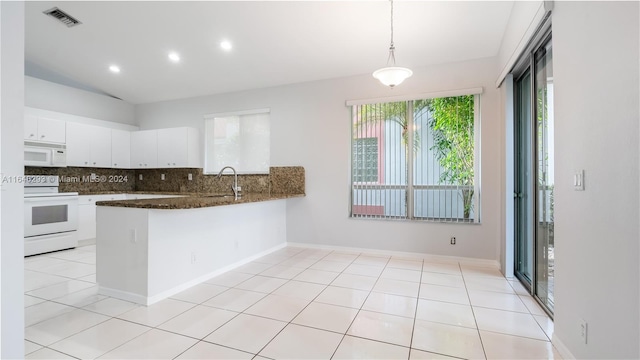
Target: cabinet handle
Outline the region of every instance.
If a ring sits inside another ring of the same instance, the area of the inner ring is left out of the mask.
[[[85,165],[89,163],[87,162],[86,160],[84,163]]]
[[[45,136],[46,135],[41,135],[41,138],[44,138]]]
[[[30,138],[35,136],[35,134],[30,134],[29,136]]]
[[[97,164],[95,163],[97,162],[93,162],[93,165]]]
[[[173,163],[174,167],[176,164],[177,163]]]
[[[170,163],[166,164],[170,166],[172,164]]]
[[[114,163],[114,166],[117,166],[117,163]]]

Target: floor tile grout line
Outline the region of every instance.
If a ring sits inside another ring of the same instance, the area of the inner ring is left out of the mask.
[[[51,348],[47,346],[43,346],[43,348],[51,350],[68,356],[74,359],[80,359],[80,358],[69,354],[55,349]],[[41,350],[43,349],[40,349],[37,351]],[[33,354],[32,352],[31,354]],[[25,357],[26,359],[26,356]]]
[[[277,338],[280,333],[286,328],[291,325],[293,320],[298,316],[327,288],[328,288],[329,284],[324,285],[324,289],[321,291],[302,308],[295,316],[288,321],[286,325],[265,344],[256,354],[257,357],[275,338]],[[317,260],[314,264],[315,264],[334,252],[333,250],[323,257]],[[281,286],[277,288],[279,288],[285,285],[286,283]],[[246,315],[251,315],[250,313]],[[272,291],[276,291],[276,289]],[[293,324],[296,325],[298,324]]]
[[[469,292],[465,278],[464,271],[462,271],[462,267],[460,263],[458,263],[462,277],[463,282],[465,286],[464,287],[467,297],[469,301],[469,305],[476,325],[476,331],[478,335],[482,349],[483,353],[485,359],[487,359],[486,348],[485,350],[484,342],[481,335],[473,305],[472,304]]]
[[[350,323],[340,341],[336,347],[330,358],[331,360],[334,357],[348,333],[351,328],[362,310],[363,305],[364,306],[375,286],[379,280],[382,273],[381,273],[376,280],[372,288],[368,293],[364,300],[360,306],[356,314]],[[391,259],[391,257],[389,257],[385,263],[385,265],[383,268],[383,272],[386,267],[386,266]],[[368,339],[371,340],[373,339]]]
[[[489,333],[503,335],[516,338],[523,339],[534,340],[547,343],[551,343],[551,341],[549,340],[540,339],[531,337],[518,335],[507,333],[491,330],[482,330],[483,332],[487,332]],[[546,338],[546,333],[545,336]]]
[[[356,315],[347,328],[346,332],[344,333],[341,340],[334,351],[334,355],[346,336],[348,331],[357,317],[363,309],[364,305],[373,292],[379,293],[373,290],[377,283],[383,278],[382,275],[386,269],[395,269],[416,271],[420,271],[420,280],[417,282],[418,286],[418,294],[415,299],[416,301],[416,309],[414,315],[414,326],[412,330],[412,334],[409,348],[411,352],[413,341],[413,334],[417,317],[418,304],[420,299],[420,290],[423,285],[422,280],[425,272],[424,267],[425,260],[422,261],[423,266],[421,270],[417,270],[410,268],[406,268],[390,266],[389,263],[393,258],[392,256],[387,257],[387,259],[382,271],[377,277],[359,274],[354,274],[347,272],[350,266],[355,264],[358,258],[367,254],[363,253],[357,253],[355,257],[352,260],[348,261],[346,266],[341,272],[336,272],[337,276],[331,282],[319,284],[308,281],[296,280],[295,277],[286,279],[280,278],[276,278],[284,281],[282,284],[268,293],[256,292],[266,296],[272,294],[280,288],[293,281],[301,282],[319,285],[323,286],[323,289],[312,299],[288,322],[286,324],[281,331],[272,338],[260,351],[261,351],[277,337],[288,325],[293,324],[293,320],[303,312],[312,303],[330,286],[333,286],[355,290],[353,287],[332,285],[338,276],[345,274],[376,278],[373,287],[369,290],[367,295],[362,304],[358,309]],[[79,290],[54,299],[43,299],[37,296],[26,294],[35,298],[43,300],[43,303],[48,302],[55,303],[77,309],[81,309],[87,311],[96,313],[108,317],[108,319],[92,326],[77,333],[79,333],[88,330],[101,324],[111,319],[115,319],[132,323],[143,326],[147,328],[143,334],[146,333],[152,329],[156,329],[165,332],[187,337],[196,340],[196,342],[193,346],[202,341],[206,342],[204,339],[207,335],[201,339],[196,338],[186,335],[158,328],[163,324],[187,312],[200,305],[231,312],[236,313],[236,315],[219,326],[210,333],[211,334],[230,321],[236,318],[239,314],[244,313],[248,308],[239,313],[229,309],[217,308],[212,306],[204,305],[204,303],[214,298],[223,294],[229,290],[234,289],[254,292],[256,291],[234,288],[243,282],[241,282],[231,287],[224,285],[211,284],[214,285],[221,286],[227,288],[226,290],[207,299],[201,302],[195,302],[173,299],[172,300],[183,302],[192,305],[192,306],[180,313],[166,320],[162,323],[152,327],[148,325],[142,324],[117,317],[135,309],[129,310],[119,315],[115,316],[107,315],[86,309],[85,307],[100,301],[111,298],[112,297],[107,297],[88,304],[83,304],[82,306],[74,304],[73,305],[57,302],[56,300],[82,291],[86,289]],[[308,258],[314,260],[314,262],[305,268],[298,268],[300,267],[285,265],[288,267],[302,269],[302,272],[310,269],[315,264],[323,260],[328,261],[344,262],[330,259],[328,260],[326,258],[333,254],[342,253],[334,250],[327,253],[323,256],[319,258]],[[271,265],[261,271],[264,272],[276,266],[285,266],[280,264],[300,254],[304,253],[304,249],[292,255],[289,255],[287,259],[283,258],[280,262],[274,264],[268,263],[260,263],[262,264]],[[494,333],[540,341],[546,342],[546,340],[544,340],[516,335],[497,332],[491,332]],[[469,288],[467,286],[466,275],[461,271],[465,290],[467,294],[467,298],[470,300]],[[311,326],[298,324],[294,324],[299,326],[309,328],[340,334],[340,332],[318,328]],[[257,274],[246,274],[251,276],[243,281],[244,282],[258,275],[268,277],[259,273]],[[385,343],[387,342],[361,337],[364,339],[380,343]],[[499,309],[487,308],[494,310],[521,313],[521,312]],[[76,333],[57,341],[50,345],[53,345],[60,341],[78,334]],[[534,319],[545,335],[548,339],[548,336],[540,324]],[[530,316],[535,316],[525,304],[525,306]],[[380,266],[365,264],[357,264],[363,266],[379,267]],[[91,284],[93,282],[82,280],[78,280],[78,278],[69,278],[72,280],[84,281]],[[57,259],[66,262],[74,262],[73,260],[61,259]],[[473,311],[474,319],[479,334],[479,330],[477,327],[477,320],[474,313]],[[253,354],[245,350],[237,349],[238,350],[248,354]],[[236,349],[220,344],[215,344],[217,345],[229,348],[236,350]],[[406,347],[404,346],[392,343],[386,343],[396,346]],[[132,339],[122,344],[121,346],[133,340],[139,336],[137,336]],[[462,266],[458,262],[458,268],[462,271]],[[447,285],[431,284],[429,285],[443,286]],[[112,351],[120,347],[118,346],[108,351]],[[66,277],[58,275],[54,275],[65,279]],[[407,297],[406,295],[398,294],[398,296]],[[54,318],[65,314],[64,313],[53,317]],[[54,284],[50,284],[43,287],[56,285]],[[502,292],[494,292],[497,293],[506,294]],[[247,315],[257,316],[258,315],[248,314]],[[31,271],[38,272],[37,270],[29,270]],[[351,335],[352,336],[360,338],[359,336]],[[480,336],[481,344],[483,339]],[[327,270],[318,270],[322,272]],[[400,279],[391,279],[395,281]],[[482,347],[484,352],[484,343]],[[381,312],[382,315],[387,313]],[[190,347],[182,352],[187,351]],[[445,273],[443,275],[451,275]],[[482,292],[486,290],[478,290]],[[472,312],[473,310],[473,306],[471,306]],[[45,348],[49,348],[48,346],[44,346]],[[489,275],[484,277],[489,278]],[[520,297],[520,294],[515,294]],[[513,288],[512,284],[509,285]],[[388,294],[383,292],[382,294]],[[50,349],[56,351],[55,349]],[[32,291],[37,289],[33,289]]]
[[[314,299],[321,294],[328,286],[329,285],[324,285],[325,287],[324,289],[301,310],[280,330],[276,335],[256,353],[254,357],[258,356],[259,353],[285,329],[291,322],[293,320],[303,311],[308,307],[308,305],[312,303]],[[258,315],[246,313],[244,312],[247,310],[257,303],[258,302],[265,298],[263,296],[263,298],[259,300],[255,303],[251,305],[238,314],[243,314],[249,316],[255,316],[272,320],[283,322],[282,320],[274,319]],[[273,290],[269,293],[261,293],[260,291],[261,294],[265,294],[265,297],[269,295],[277,295],[273,293],[291,281],[293,281],[293,279],[280,279],[282,280],[286,280],[283,284]],[[290,259],[290,258],[299,254],[304,251],[301,251],[289,257],[289,259],[282,260],[282,261],[276,264],[271,267],[264,270],[262,271],[266,271],[274,266],[276,266],[281,263]],[[216,331],[224,325],[224,324],[223,324],[215,330],[208,334],[205,338],[212,334],[212,333]],[[324,257],[316,260],[315,262],[305,269],[307,269],[311,266],[319,261],[324,258]],[[256,273],[253,277],[260,275],[261,273],[257,274]],[[240,289],[239,290],[251,291],[252,290]],[[233,319],[228,320],[225,324],[229,322]],[[241,284],[245,281],[242,282],[236,285],[236,286]],[[203,338],[202,342],[203,341],[208,342]],[[211,298],[213,298],[217,296],[217,295],[213,297]],[[234,318],[238,317],[236,315]],[[219,345],[221,344],[217,344],[215,345]],[[250,279],[245,280],[246,281]]]
[[[411,350],[413,347],[413,343],[417,318],[417,314],[420,301],[420,292],[422,288],[422,280],[424,264],[424,260],[423,258],[420,274],[420,279],[418,289],[418,293],[416,297],[416,305],[413,318],[413,325],[412,325],[410,341],[409,348],[410,348],[409,353],[407,360],[410,360],[411,356]]]
[[[87,330],[93,328],[110,320],[112,320],[110,318],[105,320],[91,326],[85,329],[83,329],[79,331],[69,335],[48,345],[44,345],[36,342],[32,340],[26,339],[26,333],[25,336],[25,340],[35,343],[44,347],[50,348],[51,346],[78,334]],[[65,314],[61,314],[61,315],[45,320],[45,321],[56,318]],[[50,349],[60,352],[59,350],[56,350],[52,348]]]

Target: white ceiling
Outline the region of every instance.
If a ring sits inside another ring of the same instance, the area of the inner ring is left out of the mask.
[[[133,103],[145,103],[370,73],[386,64],[389,42],[389,15],[390,5],[388,1],[209,2],[93,2],[89,1],[67,2],[26,2],[26,60],[39,67]],[[496,56],[510,15],[513,2],[395,1],[395,39],[397,64],[414,69],[434,64]],[[81,21],[82,25],[70,28],[41,13],[55,5]],[[235,48],[226,54],[218,45],[222,39],[231,39]],[[171,63],[167,57],[168,51],[176,51],[183,57],[179,64]],[[110,64],[118,64],[122,70],[119,75],[107,71]]]

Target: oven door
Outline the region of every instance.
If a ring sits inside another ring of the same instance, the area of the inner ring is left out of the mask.
[[[59,233],[73,231],[77,230],[78,224],[78,200],[77,196],[38,196],[36,197],[25,197],[24,218],[25,232],[24,237],[28,237],[49,234]]]

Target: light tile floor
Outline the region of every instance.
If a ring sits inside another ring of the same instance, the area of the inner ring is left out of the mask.
[[[527,359],[560,358],[550,341],[553,331],[553,323],[516,280],[503,278],[496,269],[455,262],[449,262],[293,247],[285,248],[242,266],[149,307],[142,306],[98,294],[95,282],[95,245],[25,258],[25,347],[28,359],[82,358],[225,359],[444,359],[456,358],[483,359]]]

